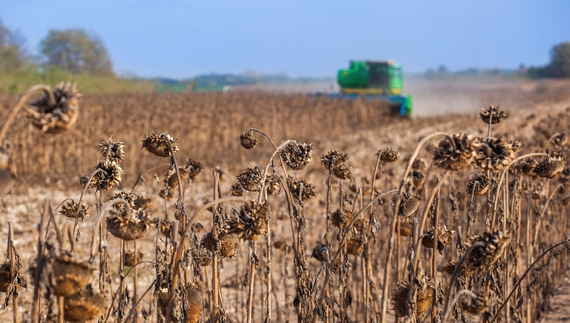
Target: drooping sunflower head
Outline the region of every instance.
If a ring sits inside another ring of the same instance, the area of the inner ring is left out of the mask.
[[[170,157],[170,150],[169,145],[171,145],[173,152],[180,151],[177,145],[175,142],[177,139],[171,137],[170,135],[162,133],[163,134],[158,134],[152,133],[151,135],[147,135],[142,141],[142,148],[144,148],[151,153],[157,156],[162,157]]]
[[[284,163],[290,168],[294,170],[302,170],[311,162],[312,158],[312,144],[300,143],[293,141],[284,146],[279,152],[279,154]]]
[[[50,96],[46,95],[31,103],[26,108],[27,116],[33,126],[44,133],[53,134],[59,134],[68,131],[77,121],[79,113],[79,99],[81,96],[75,84],[61,82],[53,92],[53,97],[56,102],[51,102]]]
[[[396,150],[393,149],[389,147],[385,147],[381,149],[376,153],[376,156],[380,158],[380,160],[384,161],[385,162],[394,162],[400,158],[400,153]]]
[[[250,131],[251,132],[246,132],[240,135],[240,144],[246,149],[252,149],[256,147],[259,141],[254,135],[253,137],[253,133]]]

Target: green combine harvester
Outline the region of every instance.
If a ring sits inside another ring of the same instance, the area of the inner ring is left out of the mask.
[[[338,71],[337,77],[337,81],[341,89],[340,93],[327,94],[327,96],[348,99],[362,98],[375,99],[379,99],[387,102],[392,113],[404,116],[411,116],[413,111],[413,104],[411,95],[403,96],[402,92],[403,88],[403,77],[401,65],[390,61],[351,61],[348,69],[342,69]],[[322,94],[317,94],[317,96],[322,96]]]

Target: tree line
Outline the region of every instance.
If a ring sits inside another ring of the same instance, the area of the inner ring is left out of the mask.
[[[528,76],[535,78],[549,77],[554,78],[570,78],[570,42],[565,42],[555,46],[551,49],[550,54],[551,59],[549,64],[545,66],[535,67],[530,67],[528,70]]]
[[[19,32],[10,30],[0,21],[0,73],[11,73],[23,67],[29,66],[46,67],[57,67],[75,74],[88,73],[95,75],[113,76],[113,67],[107,51],[101,39],[95,35],[79,29],[53,30],[49,31],[47,36],[41,40],[39,48],[40,56],[34,57],[25,49],[25,39]]]

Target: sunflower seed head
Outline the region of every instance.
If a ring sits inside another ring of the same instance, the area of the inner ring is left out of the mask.
[[[88,210],[89,208],[83,200],[80,205],[76,200],[72,199],[68,199],[61,207],[59,213],[65,217],[70,218],[76,218],[83,220],[85,216],[88,216]]]
[[[191,159],[187,159],[184,168],[187,172],[188,173],[188,177],[193,181],[195,180],[197,176],[201,173],[203,169],[201,163],[197,161],[195,161]]]
[[[117,163],[113,161],[100,161],[96,167],[94,168],[96,173],[92,176],[90,182],[88,177],[83,177],[79,180],[82,186],[88,185],[88,188],[94,188],[99,191],[108,191],[115,186],[120,185],[122,179],[123,171],[121,167]]]
[[[537,176],[547,178],[553,178],[560,174],[564,169],[565,164],[565,160],[561,157],[547,157],[546,159],[537,164],[534,170]]]
[[[251,149],[256,147],[259,141],[254,135],[253,137],[253,133],[250,131],[251,132],[246,132],[240,135],[240,142],[243,148],[247,149]]]
[[[238,182],[235,182],[230,188],[230,192],[231,196],[244,196],[245,194],[245,190],[242,185]]]
[[[274,175],[269,175],[266,177],[265,184],[267,189],[267,193],[270,195],[274,194],[274,193],[278,192],[281,187],[281,183],[278,175],[272,174]]]
[[[53,134],[58,134],[66,132],[76,123],[79,112],[79,99],[81,96],[75,84],[61,82],[52,93],[55,99],[55,104],[51,105],[47,95],[29,104],[26,110],[28,118],[32,125],[44,133]]]
[[[111,136],[109,139],[103,141],[99,146],[99,150],[102,154],[105,160],[113,161],[119,164],[123,161],[125,156],[124,143],[119,141],[113,141]]]
[[[303,203],[307,202],[309,199],[314,198],[317,194],[314,186],[310,183],[305,180],[296,181],[295,182],[291,176],[288,176],[287,181],[288,187],[293,197],[294,198],[301,201]]]
[[[400,158],[400,153],[396,150],[393,149],[389,147],[385,147],[381,149],[376,153],[376,156],[380,158],[380,160],[384,161],[385,162],[394,162]]]
[[[503,170],[515,158],[521,147],[519,142],[512,140],[508,141],[503,137],[499,138],[493,137],[488,137],[475,145],[476,156],[475,157],[475,164],[484,170],[489,170],[493,172],[498,172]]]
[[[236,234],[241,239],[251,241],[256,240],[267,232],[267,226],[270,215],[270,209],[268,204],[261,204],[252,200],[243,205],[236,213],[238,214],[227,221],[228,226],[227,231],[228,234]]]
[[[472,237],[470,246],[474,246],[473,249],[466,258],[466,264],[469,269],[489,268],[497,262],[510,241],[511,236],[509,233],[493,232],[495,233],[487,232],[480,236]]]
[[[246,190],[252,192],[257,192],[261,189],[262,171],[260,167],[256,165],[256,166],[245,169],[247,170],[236,177],[239,184]]]
[[[143,139],[141,148],[145,148],[149,152],[157,156],[162,157],[170,157],[169,142],[172,147],[173,151],[176,152],[180,150],[175,142],[177,139],[172,138],[170,135],[162,133],[163,134],[157,134],[153,133],[150,135],[148,135]]]
[[[490,177],[483,172],[479,173],[480,174],[470,176],[469,180],[467,184],[467,190],[466,190],[468,194],[472,194],[477,196],[485,194],[491,186],[492,181]]]
[[[325,167],[327,170],[332,171],[334,168],[342,166],[348,159],[349,158],[347,154],[343,152],[339,152],[336,150],[332,150],[327,152],[327,154],[321,157],[321,162]]]
[[[417,285],[416,302],[416,317],[420,317],[430,307],[435,289],[434,281],[423,275],[420,277],[416,277],[415,281]],[[393,290],[393,294],[391,301],[393,310],[401,317],[405,317],[410,314],[407,311],[407,298],[410,287],[408,281],[404,280],[397,281],[397,287]]]
[[[487,124],[491,123],[492,124],[496,124],[502,122],[508,117],[507,113],[503,110],[498,107],[500,106],[494,106],[493,105],[486,107],[482,108],[480,113],[479,114],[481,120]]]
[[[433,164],[441,168],[453,171],[458,171],[467,167],[470,166],[475,156],[474,145],[477,139],[473,136],[460,133],[447,137],[439,142],[438,146],[433,151]]]
[[[328,247],[326,245],[322,244],[318,244],[318,245],[314,247],[312,253],[312,257],[322,262],[329,260],[330,256]]]
[[[362,239],[355,237],[351,237],[347,240],[347,244],[346,246],[348,255],[349,254],[356,255],[360,255],[364,249],[364,243]]]
[[[398,215],[402,217],[407,218],[413,214],[418,208],[421,202],[421,198],[416,195],[403,192],[401,198],[400,205],[398,209]],[[396,200],[395,196],[392,205],[392,210],[394,211]]]
[[[312,158],[312,145],[304,143],[298,143],[294,141],[289,143],[279,151],[279,154],[284,163],[290,168],[294,170],[302,170],[311,162]]]
[[[340,228],[345,228],[348,224],[353,219],[354,215],[355,214],[351,211],[346,209],[342,211],[338,209],[332,213],[331,216],[331,220],[334,226]]]

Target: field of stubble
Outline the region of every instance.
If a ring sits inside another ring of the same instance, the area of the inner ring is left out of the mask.
[[[21,111],[5,137],[13,144],[10,166],[18,174],[15,186],[1,199],[0,246],[12,245],[13,260],[0,267],[0,286],[7,296],[0,320],[10,322],[16,307],[19,321],[182,322],[394,322],[420,322],[431,317],[444,321],[535,322],[544,317],[551,301],[551,291],[563,281],[567,270],[567,223],[570,181],[567,141],[570,106],[570,82],[472,82],[411,82],[408,91],[414,94],[416,117],[407,119],[387,115],[381,102],[312,99],[304,95],[253,91],[219,94],[137,94],[81,97],[78,104],[79,118],[69,130],[57,135],[42,134]],[[0,101],[3,118],[20,97],[3,97]],[[43,221],[42,234],[38,236],[38,225]]]

